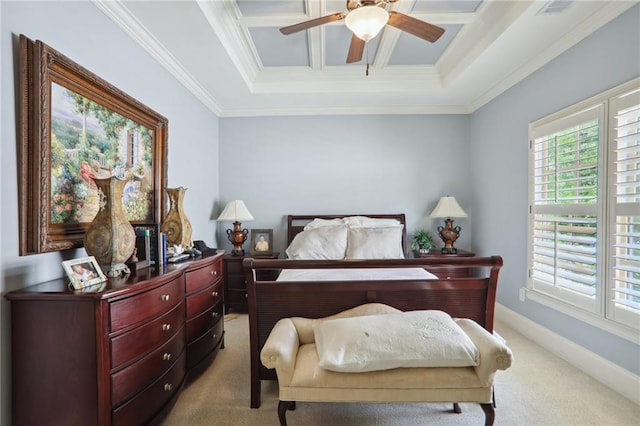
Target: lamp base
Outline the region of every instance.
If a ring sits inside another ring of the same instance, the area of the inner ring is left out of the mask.
[[[439,232],[440,237],[444,243],[444,247],[440,250],[442,254],[457,254],[457,249],[453,247],[453,243],[458,239],[459,235],[461,229],[460,226],[452,227],[453,219],[449,218],[445,218],[445,227],[440,226],[437,228]]]
[[[454,247],[448,248],[443,247],[441,250],[441,253],[444,254],[457,254],[458,252],[459,251],[455,248]]]
[[[233,223],[234,227],[233,229],[227,229],[227,233],[229,241],[233,244],[233,248],[231,252],[232,256],[244,256],[245,252],[244,253],[243,245],[246,240],[249,230],[241,228],[241,223],[237,221]]]

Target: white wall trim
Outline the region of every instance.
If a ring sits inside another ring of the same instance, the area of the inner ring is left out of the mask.
[[[563,337],[500,304],[496,304],[496,320],[502,322],[550,352],[568,362],[577,368],[634,402],[640,405],[640,376],[635,374]]]

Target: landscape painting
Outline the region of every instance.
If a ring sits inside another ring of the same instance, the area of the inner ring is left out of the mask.
[[[114,175],[127,180],[123,193],[123,207],[127,220],[153,222],[153,172],[152,137],[151,130],[131,120],[56,83],[52,83],[51,92],[51,224],[92,222],[98,208],[98,192],[92,177],[106,177]]]

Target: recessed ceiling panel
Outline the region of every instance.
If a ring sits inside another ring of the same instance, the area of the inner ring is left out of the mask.
[[[438,25],[446,30],[445,32],[436,43],[431,43],[422,39],[402,31],[396,46],[390,58],[389,65],[432,65],[436,63],[439,58],[462,27],[462,25]]]
[[[308,46],[307,31],[302,31],[286,36],[280,33],[279,29],[275,27],[258,27],[254,28],[250,28],[249,31],[260,60],[264,67],[291,66],[309,66]]]
[[[474,12],[482,1],[483,0],[448,0],[444,1],[426,0],[416,0],[415,4],[412,10],[415,12]]]
[[[346,64],[346,60],[353,34],[345,25],[327,25],[325,28],[325,62],[327,66],[349,65],[366,63],[368,54],[369,63],[373,62],[380,38],[380,35],[365,44],[362,61],[351,64]]]
[[[305,0],[237,0],[236,2],[243,16],[256,16],[274,14],[282,14],[305,13]]]

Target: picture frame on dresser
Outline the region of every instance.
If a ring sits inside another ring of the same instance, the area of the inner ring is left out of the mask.
[[[19,254],[26,255],[64,250],[82,246],[84,234],[98,209],[98,190],[92,179],[114,175],[127,178],[123,196],[123,206],[127,219],[132,223],[162,222],[166,200],[165,188],[167,184],[167,119],[41,41],[34,41],[21,34],[19,38],[20,50],[19,128],[18,132]]]
[[[251,243],[250,254],[253,256],[262,256],[271,255],[273,252],[273,229],[251,229],[250,238],[250,245]]]
[[[98,287],[105,282],[107,279],[94,256],[89,256],[61,262],[69,280],[70,286],[75,290],[82,290],[93,287]]]

